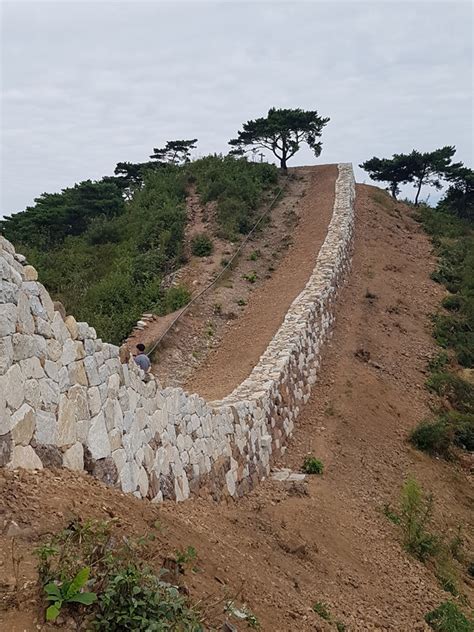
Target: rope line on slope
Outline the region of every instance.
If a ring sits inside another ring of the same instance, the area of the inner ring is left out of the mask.
[[[191,300],[173,320],[158,339],[146,353],[147,357],[153,353],[160,343],[172,328],[197,300],[212,288],[232,265],[234,261],[259,225],[272,209],[285,189],[287,188],[288,182],[284,182],[286,183],[280,188],[268,207],[261,215],[250,231],[246,236],[225,267],[221,270],[217,276],[209,285],[204,288],[195,296]]]

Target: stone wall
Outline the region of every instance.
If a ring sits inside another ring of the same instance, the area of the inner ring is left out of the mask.
[[[301,404],[307,401],[318,371],[322,346],[329,335],[334,318],[335,302],[350,267],[354,218],[354,180],[351,164],[340,164],[333,216],[314,271],[305,288],[293,302],[282,325],[249,377],[222,401],[208,403],[197,394],[189,394],[178,388],[161,388],[156,379],[146,383],[133,361],[122,364],[117,346],[101,342],[93,328],[55,310],[49,294],[37,280],[37,273],[4,237],[0,240],[0,466],[36,468],[59,466],[85,471],[124,491],[156,501],[166,498],[183,500],[193,493],[210,493],[216,498],[242,495],[268,473],[272,456],[282,453],[293,429]]]

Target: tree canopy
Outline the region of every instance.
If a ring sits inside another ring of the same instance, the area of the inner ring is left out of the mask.
[[[453,168],[446,174],[446,179],[450,184],[441,203],[444,208],[461,218],[474,222],[474,171],[464,166]]]
[[[323,127],[329,122],[329,118],[320,117],[316,111],[305,111],[301,109],[281,109],[271,108],[268,112],[267,116],[248,121],[244,123],[236,138],[228,142],[234,148],[231,153],[240,154],[252,148],[260,148],[270,150],[280,162],[280,166],[283,170],[287,170],[287,161],[299,150],[302,143],[306,143],[311,149],[317,158],[320,154],[322,149],[321,136]]]
[[[446,180],[462,167],[462,163],[451,163],[456,150],[454,146],[446,146],[430,152],[421,152],[414,150],[409,154],[394,154],[391,159],[374,157],[359,166],[368,172],[371,178],[376,181],[388,182],[390,191],[395,199],[400,189],[400,184],[413,183],[416,189],[415,206],[419,204],[419,196],[423,185],[430,185],[439,190],[442,186],[441,179]]]
[[[120,188],[111,182],[93,182],[88,180],[79,183],[72,187],[63,189],[61,193],[44,193],[34,200],[34,206],[27,207],[25,211],[14,214],[1,220],[0,228],[8,239],[17,243],[27,244],[32,240],[39,246],[46,248],[52,248],[63,242],[66,237],[82,234],[86,230],[93,219],[99,217],[110,219],[121,214],[125,208]]]
[[[168,141],[164,148],[154,148],[153,153],[150,157],[153,160],[173,164],[182,164],[190,161],[191,151],[196,148],[197,139],[193,139],[189,140],[180,140]]]

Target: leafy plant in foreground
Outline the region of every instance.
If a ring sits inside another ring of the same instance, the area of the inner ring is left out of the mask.
[[[92,625],[93,629],[102,632],[119,632],[123,631],[138,632],[161,632],[168,631],[199,632],[203,629],[198,616],[196,612],[187,606],[185,598],[180,595],[177,588],[159,580],[156,576],[149,572],[139,569],[135,565],[131,564],[111,576],[104,591],[99,597],[98,605],[99,611]]]
[[[85,605],[90,605],[97,600],[97,595],[93,592],[81,591],[86,584],[89,578],[90,568],[86,567],[79,571],[72,581],[60,583],[50,582],[43,587],[47,595],[46,600],[53,603],[46,609],[46,621],[53,621],[59,616],[62,607],[64,603],[77,603]]]

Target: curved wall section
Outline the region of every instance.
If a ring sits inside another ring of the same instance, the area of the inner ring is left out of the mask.
[[[109,484],[154,501],[169,499],[184,500],[194,493],[210,493],[216,498],[242,495],[269,473],[271,458],[284,450],[302,403],[306,402],[318,373],[322,348],[331,331],[337,297],[350,268],[353,235],[355,186],[351,164],[339,164],[333,215],[313,273],[304,289],[292,304],[281,326],[249,377],[223,400],[208,403],[197,394],[189,394],[179,388],[161,388],[158,381],[143,382],[143,376],[133,362],[122,364],[118,347],[98,340],[94,329],[70,316],[63,318],[45,289],[37,280],[37,273],[5,238],[0,237],[0,466],[34,468],[61,466],[77,470],[85,470]]]

